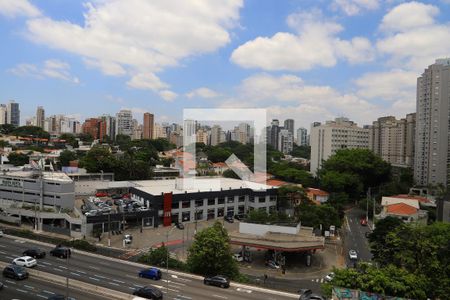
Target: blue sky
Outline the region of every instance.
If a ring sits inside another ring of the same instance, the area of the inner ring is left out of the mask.
[[[89,2],[69,0],[0,0],[0,103],[13,99],[21,104],[22,120],[33,115],[38,105],[44,105],[47,114],[73,115],[80,119],[106,114],[114,114],[122,108],[131,108],[140,122],[144,111],[153,112],[158,121],[181,121],[183,108],[207,107],[234,108],[267,108],[270,117],[295,119],[297,127],[339,116],[346,116],[362,125],[367,124],[384,115],[402,116],[415,110],[415,81],[422,71],[437,58],[450,56],[450,0],[420,1],[372,0],[191,0],[126,0],[93,0]]]

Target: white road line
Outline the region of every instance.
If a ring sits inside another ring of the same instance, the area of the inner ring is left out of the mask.
[[[132,276],[132,275],[125,274],[125,276],[131,278],[136,279],[136,276]]]
[[[14,259],[14,257],[8,256],[4,256],[9,259]]]
[[[36,293],[37,296],[44,299],[48,299],[48,297],[43,295],[37,294]]]
[[[17,283],[9,280],[6,280],[4,281],[12,284],[16,284]]]
[[[101,281],[97,278],[93,277],[88,277],[91,279],[97,281]]]
[[[237,287],[236,291],[250,293],[252,293],[252,290],[238,288]]]
[[[104,279],[106,279],[108,278],[100,275],[93,275],[96,277]]]
[[[184,299],[191,299],[193,298],[186,296],[182,295],[178,295],[176,296]]]
[[[115,282],[116,282],[124,284],[125,282],[115,279],[112,280]]]
[[[41,261],[43,262],[40,263],[47,265],[49,265],[49,266],[53,264],[46,262]]]
[[[67,267],[62,266],[58,266],[58,267],[63,269],[67,269]]]
[[[27,285],[22,285],[25,287],[29,289],[32,289],[33,291],[34,287]]]
[[[57,271],[63,272],[64,271],[56,268],[52,268]]]
[[[53,295],[55,293],[50,291],[44,290],[43,290],[43,292],[49,294]]]
[[[96,270],[101,270],[99,268],[92,266],[90,266],[88,267]]]
[[[82,276],[80,274],[72,272],[69,273],[76,276]]]
[[[1,254],[6,254],[6,252],[0,251]]]
[[[229,299],[227,297],[214,294],[212,296],[217,298],[224,299]]]
[[[119,286],[119,284],[113,282],[109,282],[109,284],[116,286]]]
[[[76,270],[76,272],[84,274],[88,274],[85,272],[80,270]]]
[[[4,245],[0,245],[1,248],[6,248],[6,246]]]
[[[133,290],[137,289],[134,287],[128,287],[129,289]]]
[[[28,293],[29,292],[21,289],[16,289],[16,290],[24,293]]]

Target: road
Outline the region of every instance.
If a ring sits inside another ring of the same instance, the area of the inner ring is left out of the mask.
[[[10,300],[14,299],[21,300],[27,300],[46,299],[50,296],[56,294],[65,295],[65,288],[62,286],[46,282],[35,278],[31,278],[21,281],[17,281],[7,278],[2,278],[2,282],[4,283],[4,288],[0,292],[0,299],[5,300]],[[99,296],[78,291],[71,289],[69,292],[70,297],[74,300],[107,300],[107,298],[99,297]]]
[[[130,294],[137,288],[150,284],[160,289],[165,294],[164,299],[181,299],[185,300],[196,299],[202,300],[219,299],[245,299],[251,300],[256,299],[295,299],[295,295],[284,295],[281,293],[271,293],[264,291],[259,291],[251,287],[233,286],[227,289],[222,289],[210,286],[204,286],[203,281],[188,275],[181,275],[179,276],[171,274],[168,278],[163,269],[163,278],[159,281],[139,278],[137,275],[141,267],[122,261],[99,256],[94,257],[81,253],[73,253],[71,259],[67,260],[53,257],[48,254],[50,247],[42,246],[36,243],[29,241],[25,241],[11,237],[4,236],[1,241],[0,248],[0,261],[10,262],[16,257],[20,256],[23,251],[30,247],[37,246],[47,252],[47,257],[43,259],[39,259],[36,269],[49,273],[74,279],[110,289]]]
[[[369,246],[368,240],[365,236],[366,231],[367,233],[371,229],[367,226],[361,226],[360,221],[361,216],[365,216],[365,211],[358,208],[353,208],[346,213],[346,217],[347,225],[343,227],[345,231],[344,244],[344,252],[346,259],[347,266],[353,266],[353,261],[350,260],[348,253],[350,249],[356,250],[358,254],[358,260],[367,262],[371,261],[372,257]]]

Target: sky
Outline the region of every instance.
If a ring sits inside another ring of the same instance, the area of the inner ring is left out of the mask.
[[[141,123],[143,111],[154,113],[157,122],[180,122],[185,108],[267,108],[269,118],[295,119],[295,127],[309,127],[313,121],[323,122],[341,116],[347,117],[361,125],[370,124],[379,117],[389,115],[400,117],[415,111],[416,78],[436,59],[450,56],[450,0],[418,1],[376,0],[101,0],[82,1],[68,0],[0,0],[0,104],[12,99],[20,103],[22,123],[34,114],[38,105],[44,106],[47,115],[62,114],[73,116],[81,120],[105,114],[114,114],[121,109],[130,109]]]

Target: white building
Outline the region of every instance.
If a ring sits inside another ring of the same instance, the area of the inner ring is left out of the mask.
[[[286,129],[281,129],[278,136],[278,148],[282,153],[287,154],[293,151],[293,136],[290,130]]]
[[[3,125],[7,123],[7,108],[5,104],[0,104],[0,125]]]
[[[307,146],[308,144],[308,136],[307,129],[302,127],[297,129],[297,142],[296,140],[297,145],[302,146]]]
[[[116,115],[116,130],[115,134],[118,135],[118,134],[127,135],[131,137],[133,134],[133,118],[131,110],[120,110]]]
[[[351,121],[347,118],[336,118],[335,121],[328,121],[324,124],[315,126],[311,128],[310,138],[311,152],[311,161],[310,170],[314,175],[321,168],[322,162],[326,160],[337,151],[341,149],[352,149],[357,148],[368,149],[369,145],[369,129],[358,127],[357,124]]]

